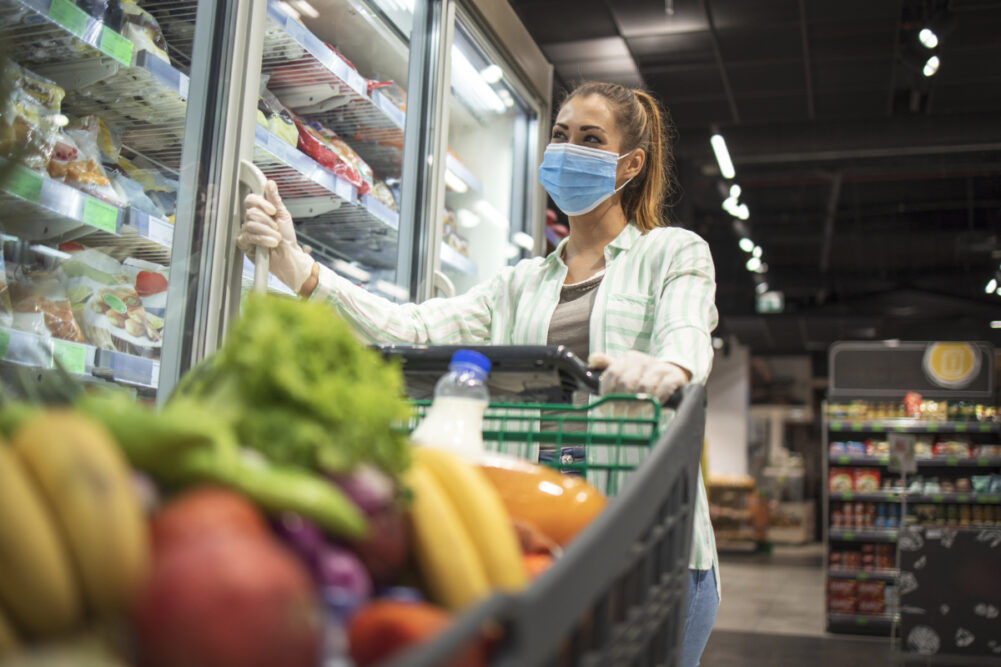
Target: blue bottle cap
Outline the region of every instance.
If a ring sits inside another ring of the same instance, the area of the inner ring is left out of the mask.
[[[490,360],[484,355],[476,351],[461,349],[453,353],[450,364],[469,364],[481,369],[485,374],[489,373],[491,366]]]

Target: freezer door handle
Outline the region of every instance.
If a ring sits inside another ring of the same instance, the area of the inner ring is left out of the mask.
[[[267,179],[258,167],[248,160],[241,160],[239,174],[240,184],[248,189],[252,193],[263,197]],[[260,294],[266,293],[269,273],[270,250],[261,246],[256,246],[254,258],[254,275],[253,292]]]
[[[443,297],[448,298],[455,296],[456,292],[454,285],[450,279],[443,273],[439,270],[435,270],[433,277],[433,286]]]

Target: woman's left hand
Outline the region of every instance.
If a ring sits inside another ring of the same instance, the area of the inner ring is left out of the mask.
[[[637,351],[629,351],[614,359],[600,353],[590,355],[588,361],[590,367],[597,370],[604,369],[600,379],[600,394],[624,393],[631,394],[645,393],[652,396],[662,403],[666,402],[677,389],[688,382],[690,375],[687,371],[677,365]]]

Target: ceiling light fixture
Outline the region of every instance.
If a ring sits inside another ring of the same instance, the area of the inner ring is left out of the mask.
[[[754,272],[756,272],[760,269],[762,264],[760,258],[756,257],[752,257],[746,261],[746,266],[747,270]]]
[[[990,294],[995,291],[998,287],[998,282],[996,278],[991,278],[985,287],[985,293]]]
[[[731,179],[735,177],[735,169],[729,154],[725,140],[720,134],[713,134],[710,141],[722,176],[727,179]]]
[[[939,39],[936,33],[930,27],[925,27],[919,32],[918,37],[919,40],[922,45],[929,49],[933,49],[937,47],[939,43]]]
[[[754,246],[752,250],[752,256],[758,258],[762,256],[763,251],[761,247],[759,246]]]
[[[940,60],[938,56],[932,55],[925,63],[922,72],[925,77],[930,77],[936,74],[940,66]]]
[[[501,67],[495,64],[490,64],[482,69],[480,72],[480,76],[489,84],[494,84],[500,81],[503,77],[503,71]]]
[[[745,252],[751,253],[756,246],[750,238],[744,237],[739,240],[739,248]]]

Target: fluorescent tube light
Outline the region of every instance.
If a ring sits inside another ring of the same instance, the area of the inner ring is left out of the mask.
[[[998,282],[996,278],[991,278],[987,284],[985,288],[985,293],[989,294],[995,291],[998,286]]]
[[[735,177],[735,170],[728,151],[724,138],[719,134],[714,134],[711,138],[711,144],[721,173],[724,178],[731,179]]]
[[[754,243],[750,238],[744,237],[739,240],[739,246],[742,251],[750,253],[756,247]]]
[[[938,37],[934,31],[931,28],[925,27],[919,33],[918,37],[921,44],[929,49],[933,49],[937,47],[939,43]]]
[[[931,77],[938,71],[940,64],[940,60],[938,56],[932,55],[926,62],[922,71],[923,75],[926,77]]]
[[[1001,320],[992,320],[994,321],[990,321],[990,328],[995,329],[1001,329]]]
[[[480,70],[480,75],[485,82],[489,84],[494,84],[500,81],[503,77],[503,71],[501,67],[495,64],[491,64]]]
[[[515,245],[530,252],[534,249],[534,239],[528,234],[522,231],[518,231],[512,236],[512,240]]]
[[[453,45],[451,50],[452,62],[452,89],[472,107],[477,111],[484,112],[504,113],[507,108],[496,92],[491,88],[457,45]]]
[[[469,190],[469,186],[457,175],[449,169],[446,169],[444,178],[447,186],[458,193],[464,193]]]
[[[475,211],[481,216],[487,219],[505,229],[510,228],[510,223],[507,217],[501,214],[497,209],[484,199],[480,199],[474,206]]]
[[[300,13],[305,15],[310,18],[315,19],[319,17],[319,11],[312,6],[307,0],[291,0],[292,4]]]
[[[757,257],[751,257],[746,263],[746,267],[748,271],[756,272],[760,269],[761,265],[761,260]]]

